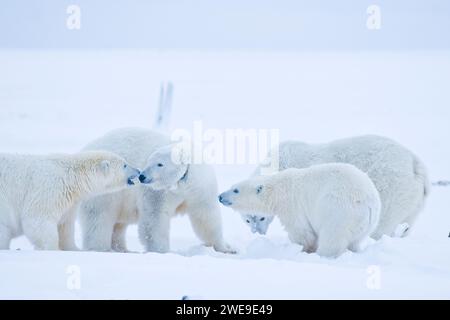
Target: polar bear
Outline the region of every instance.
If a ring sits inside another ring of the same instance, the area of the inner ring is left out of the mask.
[[[250,229],[252,233],[258,233],[262,235],[266,234],[269,226],[273,220],[275,216],[267,216],[260,214],[262,213],[256,214],[241,213],[241,217],[243,221],[247,224]]]
[[[0,249],[8,249],[12,238],[25,234],[36,249],[47,250],[77,250],[74,242],[73,225],[74,217],[77,205],[81,200],[89,195],[118,190],[133,184],[133,179],[137,178],[140,172],[130,166],[121,158],[109,152],[87,152],[74,155],[60,155],[40,156],[0,154]]]
[[[250,213],[261,213],[269,215],[277,215],[285,228],[291,241],[302,245],[305,252],[317,252],[320,256],[331,257],[337,257],[347,250],[358,251],[361,243],[374,231],[379,220],[381,201],[377,190],[370,178],[364,173],[352,165],[339,163],[317,165],[304,169],[298,169],[292,168],[273,175],[257,176],[237,184],[219,196],[219,202],[239,212]]]
[[[384,137],[373,135],[368,135],[338,140],[324,144],[308,144],[296,141],[290,141],[282,142],[274,154],[279,154],[279,169],[284,170],[288,168],[306,168],[312,165],[334,162],[351,164],[368,174],[379,191],[382,203],[382,208],[379,225],[372,235],[373,239],[378,239],[383,235],[394,236],[399,234],[395,231],[400,224],[406,226],[400,236],[406,236],[410,231],[418,215],[422,210],[430,190],[426,168],[416,155],[393,140]],[[268,230],[267,220],[259,221],[263,215],[255,214],[242,216],[252,223],[246,222],[254,229]],[[264,165],[260,165],[252,175],[259,175]],[[271,154],[264,163],[269,164],[271,160]]]
[[[139,178],[142,183],[138,188],[95,197],[84,202],[80,207],[80,220],[82,228],[84,249],[100,251],[127,251],[125,237],[126,229],[129,224],[138,223],[139,237],[147,252],[169,252],[170,218],[179,213],[187,213],[194,231],[199,238],[208,246],[213,246],[215,250],[222,252],[233,252],[225,243],[222,234],[222,226],[220,210],[217,200],[217,183],[213,169],[205,164],[192,164],[184,163],[181,158],[177,161],[172,159],[171,144],[169,137],[153,131],[139,128],[125,128],[115,130],[96,140],[87,146],[84,150],[107,150],[118,154],[135,166],[145,168]]]

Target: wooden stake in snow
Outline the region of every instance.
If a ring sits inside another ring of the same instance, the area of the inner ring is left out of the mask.
[[[174,88],[172,82],[168,82],[167,84],[161,83],[161,86],[159,100],[159,104],[155,123],[153,128],[164,133],[168,133],[170,119]]]
[[[431,184],[434,186],[446,187],[450,186],[450,181],[444,180],[440,180],[442,181],[438,181]]]

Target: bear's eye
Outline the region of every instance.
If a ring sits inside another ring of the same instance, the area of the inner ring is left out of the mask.
[[[247,223],[250,223],[250,220],[246,220]]]
[[[124,164],[123,168],[126,169],[127,168],[127,164]]]
[[[165,166],[161,163],[158,163],[157,165],[158,167],[162,167]]]
[[[238,195],[239,191],[238,189],[234,189],[233,191],[236,195],[237,193]]]
[[[265,219],[265,217],[263,217],[259,219],[261,220],[259,221],[264,221]]]

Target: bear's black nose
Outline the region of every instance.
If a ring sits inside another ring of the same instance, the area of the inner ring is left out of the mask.
[[[139,180],[142,184],[146,179],[146,176],[144,174],[140,174],[139,176]]]
[[[220,203],[221,203],[226,206],[228,206],[232,205],[232,202],[227,199],[225,199],[227,198],[221,195],[219,195],[218,199]]]

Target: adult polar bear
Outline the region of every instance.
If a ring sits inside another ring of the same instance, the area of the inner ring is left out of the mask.
[[[131,167],[121,158],[108,152],[87,152],[74,155],[60,155],[40,156],[0,154],[0,249],[8,249],[12,238],[25,234],[36,249],[49,250],[76,250],[73,231],[76,208],[80,201],[89,195],[118,190],[132,183],[132,179],[137,178],[139,174],[138,170]]]
[[[140,185],[135,188],[93,198],[83,203],[80,209],[80,218],[83,235],[84,249],[102,251],[126,251],[126,229],[128,225],[138,222],[139,237],[146,251],[159,252],[167,252],[169,248],[170,222],[171,217],[178,213],[188,213],[194,231],[197,235],[206,245],[213,246],[215,250],[223,252],[231,252],[223,240],[220,210],[217,200],[217,184],[213,169],[205,164],[192,164],[174,163],[171,158],[170,138],[166,136],[150,130],[135,128],[123,128],[111,132],[89,144],[84,150],[105,150],[113,152],[121,156],[131,164],[139,168],[149,167],[146,171],[148,176],[150,169],[149,165],[154,164],[158,170],[158,178],[154,172],[150,186]],[[142,174],[139,179],[144,183],[150,183],[149,178]]]
[[[219,196],[219,201],[226,206],[241,212],[260,212],[269,215],[277,215],[288,233],[290,240],[303,246],[303,250],[307,252],[317,252],[320,256],[337,257],[348,249],[355,251],[359,251],[361,242],[373,232],[378,222],[381,204],[378,192],[370,178],[364,173],[352,165],[339,163],[330,164],[317,165],[304,169],[291,168],[274,175],[266,176],[257,176],[237,184]]]
[[[371,178],[380,194],[382,205],[380,220],[377,228],[371,236],[377,240],[383,235],[393,236],[398,226],[407,223],[407,228],[401,236],[407,235],[411,229],[418,215],[423,208],[426,198],[429,193],[429,183],[425,166],[414,153],[392,140],[384,137],[373,135],[366,135],[357,137],[342,139],[323,144],[309,144],[296,141],[288,141],[280,143],[278,150],[279,158],[279,169],[284,170],[288,168],[306,168],[312,165],[334,162],[352,164],[367,174]],[[261,166],[255,171],[254,175],[261,174]]]

